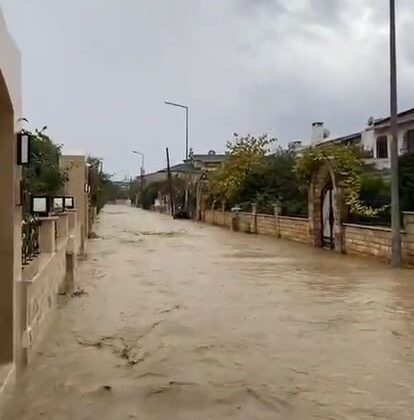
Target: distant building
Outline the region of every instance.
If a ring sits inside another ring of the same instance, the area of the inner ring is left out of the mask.
[[[215,151],[211,150],[206,154],[195,154],[191,152],[188,160],[185,160],[181,163],[174,165],[170,168],[172,176],[185,177],[183,176],[190,177],[192,181],[197,181],[203,173],[214,170],[221,166],[228,156],[225,154],[217,154]],[[144,175],[144,181],[148,186],[148,183],[160,182],[166,180],[167,180],[167,168],[165,168],[155,172]]]
[[[220,167],[224,162],[227,159],[228,155],[224,154],[217,154],[214,150],[210,150],[207,154],[195,154],[191,153],[190,158],[187,162],[191,162],[193,167],[195,171],[204,172],[214,170]]]
[[[302,141],[293,141],[288,143],[288,150],[291,151],[295,151],[299,150],[303,147],[302,145]]]
[[[167,168],[144,175],[144,181],[147,185],[152,183],[166,181],[167,179]],[[175,165],[170,168],[172,176],[184,177],[184,175],[192,172],[192,165],[189,163],[182,163]],[[140,177],[136,178],[139,182]]]

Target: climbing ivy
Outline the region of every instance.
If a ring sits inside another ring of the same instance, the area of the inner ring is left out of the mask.
[[[375,217],[387,210],[388,204],[378,208],[374,208],[366,205],[360,201],[360,193],[362,185],[361,177],[362,173],[363,165],[360,148],[352,145],[332,145],[323,145],[306,149],[297,158],[295,164],[295,171],[300,178],[305,182],[309,184],[313,175],[323,163],[329,162],[336,178],[336,182],[340,183],[344,190],[344,197],[346,205],[349,206],[351,213],[367,217]]]

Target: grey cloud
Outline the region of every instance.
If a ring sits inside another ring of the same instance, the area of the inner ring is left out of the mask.
[[[375,0],[167,0],[118,1],[100,0],[61,2],[50,0],[35,3],[24,0],[0,0],[11,30],[22,50],[23,58],[25,115],[38,124],[46,123],[53,135],[62,140],[68,149],[83,149],[104,157],[108,169],[118,173],[137,174],[139,163],[129,150],[139,147],[146,155],[147,171],[164,166],[164,147],[169,145],[175,163],[184,155],[184,114],[162,104],[166,98],[190,104],[192,146],[199,151],[222,150],[233,132],[269,132],[284,144],[291,140],[308,138],[311,120],[324,119],[333,133],[345,134],[363,127],[368,117],[385,115],[388,111],[388,4]],[[399,28],[400,108],[412,106],[414,69],[411,43],[414,14],[411,0],[399,0]]]
[[[270,14],[276,14],[286,12],[286,3],[282,0],[235,0],[235,9],[242,13],[248,13],[259,14],[263,13]]]

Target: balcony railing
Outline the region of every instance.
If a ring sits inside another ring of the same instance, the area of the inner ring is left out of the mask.
[[[29,215],[23,220],[22,225],[22,264],[26,265],[36,257],[40,254],[39,235],[39,229],[40,221],[33,216]]]

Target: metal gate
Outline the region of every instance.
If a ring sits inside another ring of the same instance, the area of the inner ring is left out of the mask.
[[[334,229],[335,221],[334,214],[335,196],[333,186],[329,186],[323,190],[322,197],[322,207],[321,211],[322,215],[322,247],[329,249],[335,249]]]

